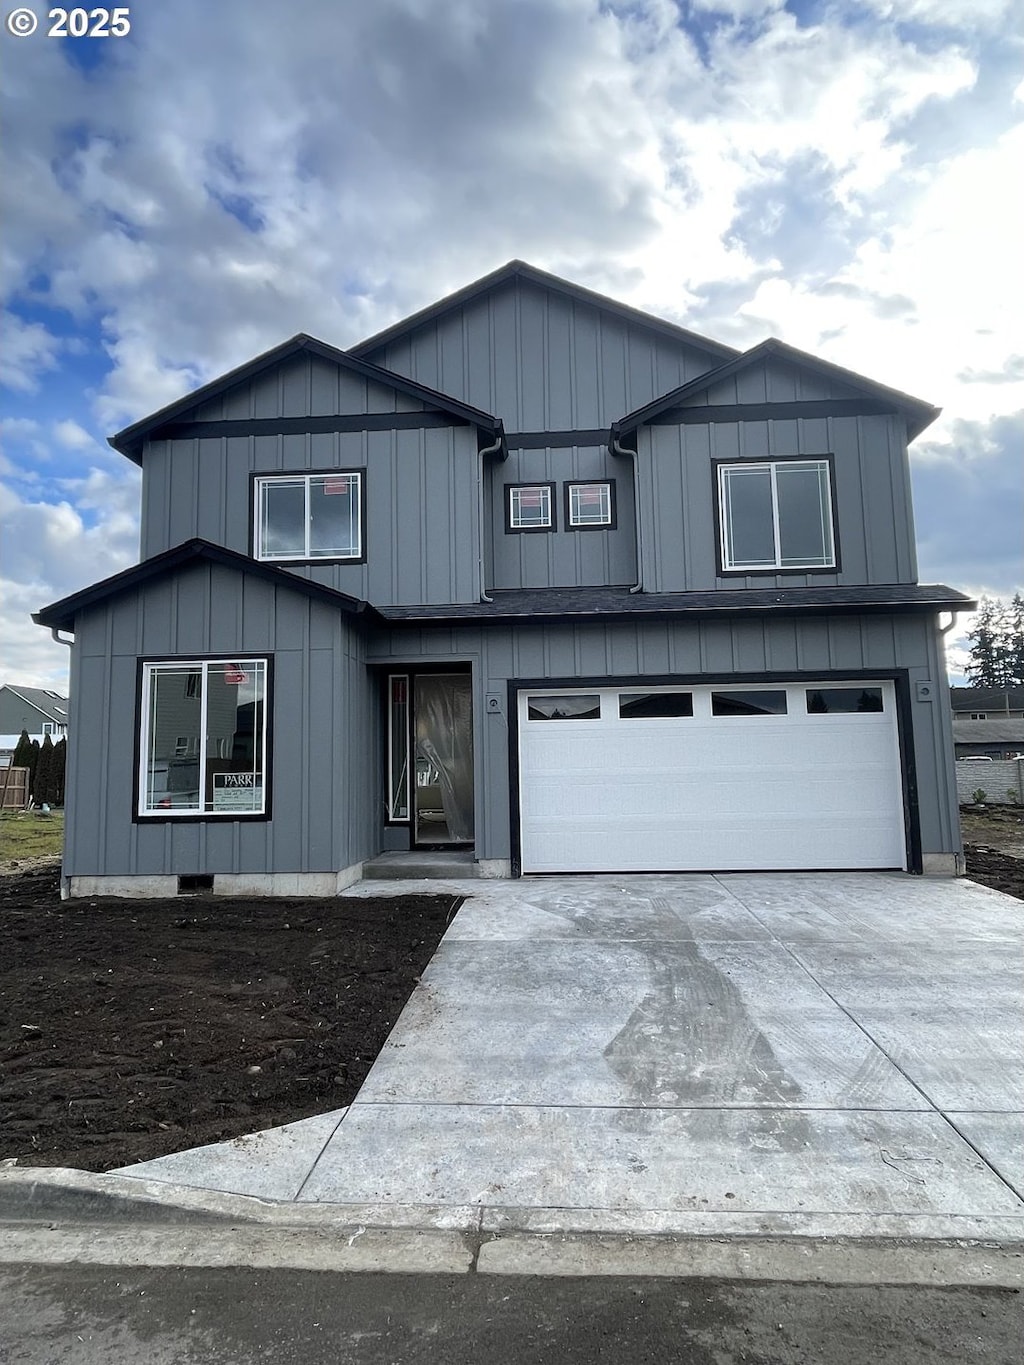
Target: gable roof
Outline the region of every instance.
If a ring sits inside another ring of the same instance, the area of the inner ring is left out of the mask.
[[[147,436],[194,408],[223,394],[241,382],[252,378],[304,352],[315,355],[362,377],[423,402],[429,407],[448,413],[458,421],[474,425],[496,436],[502,433],[502,424],[499,418],[408,378],[385,369],[302,332],[108,438],[108,445],[141,465],[141,448]]]
[[[184,568],[204,563],[224,566],[251,577],[260,578],[355,615],[374,611],[367,603],[307,578],[200,539],[194,538],[90,586],[34,613],[32,619],[36,624],[71,632],[78,613]]]
[[[0,688],[0,693],[7,692],[39,712],[47,719],[59,724],[67,725],[69,703],[67,698],[48,690],[11,684],[7,684]]]
[[[957,743],[977,745],[994,744],[1014,744],[1024,749],[1024,718],[1011,717],[1002,719],[972,720],[954,714],[952,721],[953,737]]]
[[[902,413],[907,420],[908,439],[912,440],[938,416],[941,410],[902,392],[880,384],[863,376],[791,346],[775,338],[769,338],[744,353],[737,355],[720,366],[667,393],[620,419],[612,427],[612,438],[621,437],[672,408],[683,406],[716,384],[756,364],[774,358],[857,389]]]
[[[365,356],[470,302],[517,280],[522,280],[613,315],[631,324],[644,327],[676,342],[697,348],[720,360],[735,357],[739,353],[733,348],[544,271],[518,259],[514,259],[503,266],[436,302],[397,322],[350,348],[350,355]]]

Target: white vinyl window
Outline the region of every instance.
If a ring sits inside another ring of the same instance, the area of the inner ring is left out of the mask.
[[[138,816],[236,817],[266,814],[267,694],[267,659],[218,660],[152,662],[143,664]]]
[[[607,482],[595,482],[591,483],[568,483],[567,488],[567,517],[568,525],[573,528],[580,528],[610,526],[612,522],[612,502],[611,485]]]
[[[329,473],[257,477],[254,504],[254,535],[255,557],[262,560],[309,560],[326,559],[359,560],[363,557],[362,498],[362,473],[358,471],[340,471]]]
[[[719,495],[722,566],[725,571],[758,571],[832,568],[836,565],[829,460],[813,459],[723,464],[719,466]]]
[[[507,487],[508,501],[508,529],[513,531],[553,529],[553,484],[540,484],[535,485],[511,485]]]

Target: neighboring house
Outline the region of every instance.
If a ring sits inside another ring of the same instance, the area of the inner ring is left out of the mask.
[[[1024,754],[1024,688],[951,687],[950,695],[953,718],[953,732],[956,758],[990,758],[994,760],[1014,759]]]
[[[937,415],[931,406],[773,340],[740,352],[516,262],[345,352],[300,335],[117,435],[110,444],[142,468],[142,563],[36,613],[37,623],[74,634],[65,876],[70,894],[161,894],[205,884],[219,892],[334,893],[380,851],[430,847],[470,849],[482,874],[889,867],[950,874],[961,868],[950,714],[940,633],[941,615],[975,605],[950,587],[918,585],[907,446]]]
[[[1024,721],[1024,687],[1009,688],[951,687],[950,700],[954,718],[975,721],[995,720],[1004,722],[1012,719]]]
[[[69,699],[54,691],[8,684],[0,687],[0,766],[8,766],[22,731],[27,731],[29,738],[41,742],[48,733],[54,743],[67,735],[69,708]]]

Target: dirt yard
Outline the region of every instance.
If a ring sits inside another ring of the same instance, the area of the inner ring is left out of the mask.
[[[459,904],[451,895],[372,899],[263,901],[187,898],[162,901],[60,902],[56,867],[0,878],[0,1156],[27,1165],[64,1165],[96,1171],[251,1132],[346,1105],[351,1101]]]

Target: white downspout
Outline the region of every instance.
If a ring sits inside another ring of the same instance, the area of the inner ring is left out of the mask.
[[[637,583],[630,588],[631,595],[643,592],[643,560],[642,517],[640,492],[638,451],[621,446],[617,437],[613,433],[608,447],[613,455],[629,457],[633,465],[636,549],[637,563]]]
[[[504,430],[499,428],[497,438],[493,444],[478,451],[479,458],[478,473],[478,529],[479,547],[478,558],[480,601],[490,603],[494,599],[487,595],[485,588],[485,520],[484,497],[484,459],[501,451],[504,445]]]

